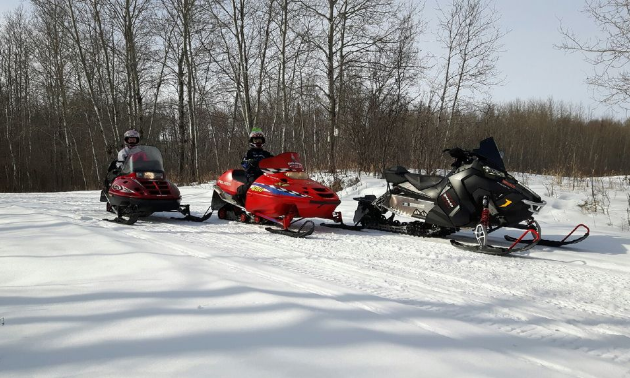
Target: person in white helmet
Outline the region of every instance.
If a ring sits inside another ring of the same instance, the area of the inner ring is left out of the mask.
[[[124,164],[126,160],[129,155],[134,153],[136,147],[140,141],[140,134],[135,130],[129,130],[124,133],[124,148],[119,151],[117,161],[117,165],[116,163],[117,168],[121,168]]]
[[[128,156],[134,153],[140,141],[140,135],[137,131],[132,129],[125,132],[123,137],[124,141],[124,147],[118,152],[117,159],[110,164],[106,177],[103,183],[104,185],[103,191],[101,195],[101,201],[104,201],[105,195],[108,191],[110,186],[113,181],[120,173],[120,171]]]

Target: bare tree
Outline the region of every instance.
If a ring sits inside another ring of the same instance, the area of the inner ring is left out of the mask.
[[[594,74],[586,79],[588,83],[601,91],[603,102],[610,105],[618,105],[627,109],[630,98],[630,73],[626,68],[630,61],[630,0],[587,0],[583,11],[593,19],[603,36],[581,36],[570,30],[561,26],[561,30],[564,40],[558,47],[564,50],[583,53],[586,61],[594,67]]]
[[[448,9],[440,9],[440,20],[438,37],[446,51],[443,63],[441,86],[439,90],[440,95],[438,99],[436,128],[441,128],[445,116],[451,125],[454,116],[459,109],[463,92],[467,90],[473,93],[486,90],[491,86],[499,83],[496,66],[500,49],[500,40],[506,34],[498,28],[498,14],[491,6],[490,0],[454,0]],[[450,127],[446,127],[443,140],[447,142]]]
[[[222,73],[232,81],[235,90],[234,109],[239,110],[243,120],[243,130],[247,132],[256,126],[260,110],[261,99],[266,74],[266,65],[270,40],[272,20],[272,9],[276,0],[257,1],[253,0],[206,0],[208,9],[211,10],[214,21],[217,25],[216,30],[216,37],[222,45],[221,49],[212,54],[212,59]]]
[[[326,100],[323,105],[328,115],[328,168],[330,172],[336,174],[337,166],[336,158],[337,148],[336,141],[339,134],[339,114],[344,96],[345,76],[350,68],[363,66],[367,61],[363,58],[378,43],[389,39],[395,28],[389,23],[397,11],[391,0],[329,0],[325,2],[314,0],[301,0],[300,3],[306,14],[317,20],[313,27],[306,29],[309,33],[302,35],[305,39],[318,53],[318,57],[315,61],[314,70],[322,75],[322,80],[316,84]]]

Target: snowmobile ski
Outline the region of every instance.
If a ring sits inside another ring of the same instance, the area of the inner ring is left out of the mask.
[[[279,234],[296,238],[303,238],[310,235],[314,232],[315,226],[313,222],[309,220],[307,220],[300,226],[298,230],[282,229],[267,227],[264,229],[267,231],[275,234]]]
[[[115,213],[117,217],[113,219],[109,219],[105,218],[103,220],[116,223],[128,225],[133,225],[138,220],[139,216],[138,214],[134,214],[133,212],[129,212],[126,207],[117,206],[115,209]],[[114,213],[114,206],[108,209],[111,209]]]
[[[457,248],[471,252],[483,253],[486,254],[503,256],[515,252],[522,252],[531,249],[539,243],[540,237],[537,231],[533,229],[527,229],[518,239],[514,239],[514,243],[509,247],[503,247],[477,243],[478,244],[460,242],[455,240],[450,240],[451,244]],[[521,242],[524,236],[529,233],[533,233],[534,239],[528,242],[522,247],[514,247]]]
[[[579,224],[566,236],[561,241],[544,239],[540,239],[537,243],[537,245],[553,247],[561,247],[566,245],[575,244],[580,242],[586,239],[590,234],[590,230],[587,226],[583,224]],[[586,233],[580,237],[576,239],[566,241],[578,228],[586,228]],[[516,242],[517,240],[516,238],[506,235],[505,238],[507,241]],[[519,243],[531,243],[531,240],[518,240]]]

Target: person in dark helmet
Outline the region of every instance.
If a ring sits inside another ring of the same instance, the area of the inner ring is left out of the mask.
[[[265,139],[264,134],[260,128],[254,128],[249,135],[249,149],[241,162],[246,174],[246,183],[238,188],[234,199],[240,204],[244,206],[246,192],[254,181],[263,174],[258,165],[261,160],[267,158],[275,156],[264,149]]]
[[[110,164],[106,177],[103,183],[104,187],[100,200],[104,202],[105,193],[109,190],[110,185],[113,181],[120,173],[120,171],[128,156],[138,151],[136,147],[137,147],[140,141],[140,135],[138,131],[132,129],[125,132],[123,136],[124,146],[118,153],[117,159]]]

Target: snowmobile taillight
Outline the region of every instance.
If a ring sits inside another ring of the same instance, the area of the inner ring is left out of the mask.
[[[536,202],[524,199],[524,200],[521,201],[530,207],[530,211],[535,214],[539,212],[546,204],[546,201],[543,200],[542,202]]]

